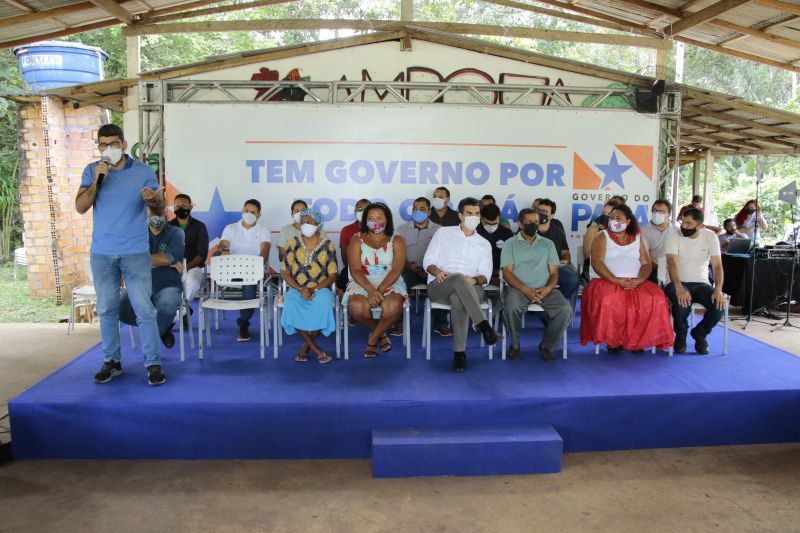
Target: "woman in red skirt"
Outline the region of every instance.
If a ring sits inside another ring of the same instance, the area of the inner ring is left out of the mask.
[[[652,269],[651,262],[645,242],[640,236],[638,225],[630,208],[624,204],[612,209],[607,230],[600,231],[592,244],[591,263],[591,281],[583,293],[581,309],[581,343],[607,344],[609,353],[618,354],[624,349],[640,353],[646,348],[655,346],[660,349],[667,349],[672,345],[674,338],[667,298],[661,289],[648,279]]]

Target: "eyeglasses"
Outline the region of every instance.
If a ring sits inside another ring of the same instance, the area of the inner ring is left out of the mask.
[[[110,147],[116,149],[120,148],[122,145],[122,143],[118,141],[113,141],[115,142],[107,143],[99,143],[97,144],[98,148],[101,152],[106,150],[106,149]]]

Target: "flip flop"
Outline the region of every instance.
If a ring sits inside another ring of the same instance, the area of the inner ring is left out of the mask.
[[[322,357],[318,356],[317,359],[320,364],[326,364],[332,361],[333,359],[331,356],[323,352],[323,353]]]
[[[370,344],[368,343],[366,348],[364,351],[364,357],[367,358],[375,358],[377,355],[377,344]]]

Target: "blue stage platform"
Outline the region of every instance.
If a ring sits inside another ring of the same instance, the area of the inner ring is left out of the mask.
[[[373,429],[446,426],[479,427],[486,425],[552,425],[563,439],[563,449],[567,452],[800,441],[800,358],[730,330],[730,355],[721,356],[722,332],[718,327],[710,339],[712,355],[623,354],[594,356],[592,346],[580,347],[577,329],[570,330],[569,359],[545,364],[534,351],[542,332],[537,320],[530,318],[523,342],[524,361],[500,361],[498,348],[491,362],[473,333],[470,338],[468,372],[453,374],[449,340],[434,335],[432,361],[426,361],[420,343],[421,318],[413,316],[412,359],[406,361],[399,338],[393,338],[394,350],[371,361],[360,356],[366,338],[362,327],[351,328],[351,358],[324,365],[292,361],[300,342],[288,336],[279,359],[259,359],[257,341],[236,343],[234,319],[230,316],[213,335],[214,344],[201,362],[190,349],[185,364],[178,361],[177,348],[168,351],[163,364],[168,381],[163,387],[148,387],[140,353],[126,349],[123,355],[124,374],[105,386],[91,382],[103,358],[98,345],[9,402],[14,454],[19,459],[77,458],[108,459],[369,458]],[[321,343],[333,353],[333,336]]]

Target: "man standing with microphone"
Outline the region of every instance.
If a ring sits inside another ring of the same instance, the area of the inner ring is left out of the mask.
[[[160,343],[156,319],[156,310],[151,300],[151,259],[148,240],[147,205],[156,214],[164,214],[163,189],[159,185],[154,171],[147,165],[134,159],[125,153],[127,146],[122,129],[113,123],[100,126],[98,133],[98,148],[102,155],[101,161],[88,164],[84,170],[81,185],[75,200],[77,213],[83,214],[93,206],[93,231],[90,258],[96,293],[101,336],[105,360],[103,366],[94,378],[96,383],[106,383],[122,373],[119,328],[120,288],[123,279],[138,322],[149,385],[159,385],[165,382],[160,359]]]

